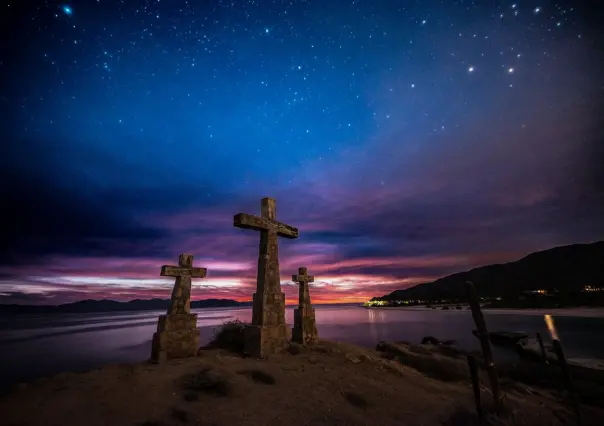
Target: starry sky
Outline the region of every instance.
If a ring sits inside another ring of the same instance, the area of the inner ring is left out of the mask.
[[[3,218],[0,251],[0,303],[55,304],[87,299],[168,298],[173,281],[158,277],[161,264],[174,264],[182,251],[195,254],[197,266],[208,267],[208,279],[195,281],[193,299],[216,297],[249,300],[254,290],[259,234],[232,227],[234,213],[259,214],[261,197],[277,198],[277,219],[300,229],[300,239],[280,241],[281,275],[288,302],[295,302],[298,288],[288,279],[303,265],[317,278],[311,292],[315,303],[356,302],[483,264],[514,260],[530,252],[566,244],[604,239],[604,48],[601,11],[591,2],[546,1],[242,0],[86,0],[69,2],[12,0],[1,5],[3,43],[0,52],[2,139],[0,169]]]

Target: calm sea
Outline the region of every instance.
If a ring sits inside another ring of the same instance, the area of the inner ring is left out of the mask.
[[[147,311],[111,313],[19,316],[0,317],[0,389],[13,384],[67,371],[77,372],[97,368],[105,364],[143,361],[149,357],[152,335],[156,328],[158,315],[164,312]],[[479,349],[478,341],[471,333],[473,323],[470,311],[367,309],[355,306],[316,306],[316,316],[320,338],[373,347],[381,340],[403,340],[418,344],[424,336],[431,335],[441,339],[456,339],[464,349]],[[604,318],[557,317],[555,321],[568,357],[604,358]],[[548,336],[542,316],[492,313],[486,311],[485,316],[489,330],[524,331],[530,333],[541,332],[543,336]],[[251,321],[251,308],[197,309],[202,344],[209,341],[217,327],[229,320]],[[288,324],[293,323],[293,307],[286,310]],[[497,357],[509,357],[514,355],[498,351]]]

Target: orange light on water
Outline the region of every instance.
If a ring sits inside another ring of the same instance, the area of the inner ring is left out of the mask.
[[[551,336],[552,340],[560,340],[555,326],[554,321],[551,315],[545,315],[544,317],[546,325]]]

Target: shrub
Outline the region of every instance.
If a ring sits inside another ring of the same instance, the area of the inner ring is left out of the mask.
[[[227,350],[238,353],[243,353],[245,341],[244,338],[244,331],[247,325],[247,324],[237,320],[226,321],[215,333],[208,346],[211,348],[218,348]]]
[[[275,378],[271,375],[267,373],[260,370],[244,370],[237,373],[245,375],[251,378],[254,382],[268,385],[272,385],[276,382]]]
[[[233,387],[231,382],[223,375],[211,368],[204,368],[196,373],[189,375],[184,378],[183,388],[188,391],[203,392],[213,394],[220,396],[230,396],[233,392]]]

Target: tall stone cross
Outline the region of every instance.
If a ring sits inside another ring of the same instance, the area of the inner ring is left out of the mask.
[[[243,213],[235,214],[234,219],[234,226],[240,228],[260,231],[260,240],[257,275],[257,287],[256,292],[253,296],[252,327],[248,327],[245,332],[245,350],[249,355],[262,357],[266,354],[279,352],[287,347],[290,335],[290,331],[285,321],[285,295],[281,291],[278,246],[278,237],[294,239],[299,236],[298,228],[276,221],[276,201],[271,198],[262,198],[261,203],[261,217]]]
[[[161,267],[160,275],[176,278],[169,307],[166,315],[160,315],[157,330],[153,336],[152,342],[151,361],[156,362],[162,362],[170,359],[196,356],[199,345],[200,330],[197,326],[197,314],[190,314],[190,302],[192,278],[206,278],[207,268],[193,267],[193,255],[182,253],[179,257],[179,266],[165,265]]]
[[[299,267],[297,275],[292,275],[292,281],[299,283],[299,303],[298,308],[294,310],[294,326],[292,330],[292,341],[304,345],[318,342],[318,335],[315,318],[315,311],[311,303],[309,288],[309,283],[314,281],[314,276],[308,276],[306,267]]]

